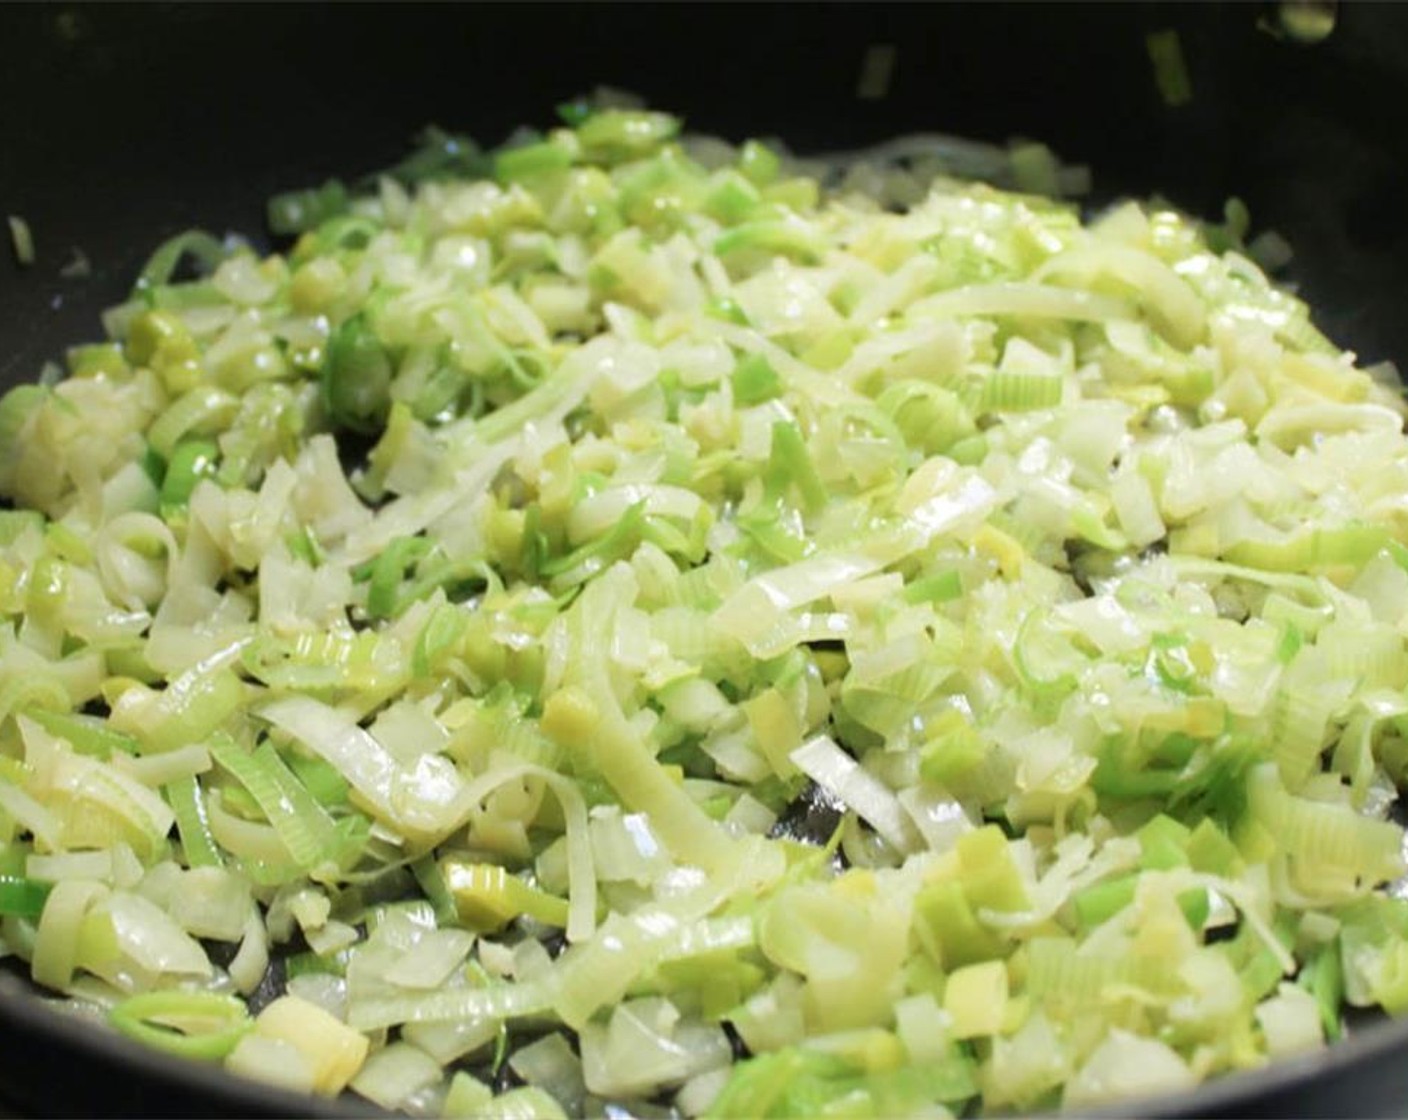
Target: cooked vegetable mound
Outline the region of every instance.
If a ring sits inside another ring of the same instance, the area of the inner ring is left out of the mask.
[[[158,249],[129,301],[107,313],[108,341],[71,350],[67,373],[10,391],[0,408],[0,815],[0,946],[58,999],[152,1045],[306,1092],[351,1092],[414,1115],[536,1117],[571,1115],[888,1116],[1054,1108],[1164,1092],[1322,1046],[1341,1035],[1347,1006],[1408,1010],[1408,904],[1388,890],[1403,871],[1403,829],[1388,816],[1408,763],[1408,448],[1398,385],[1331,344],[1247,255],[1239,222],[1205,226],[1166,208],[1127,203],[1093,217],[1046,194],[1079,179],[1034,144],[997,152],[998,187],[959,177],[980,147],[897,146],[828,172],[768,145],[681,137],[677,119],[645,110],[573,103],[562,127],[487,153],[442,132],[385,176],[275,198],[270,224],[298,237],[283,255],[192,232]]]

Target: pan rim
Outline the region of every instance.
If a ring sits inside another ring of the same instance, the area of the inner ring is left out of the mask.
[[[174,1084],[190,1091],[210,1093],[213,1105],[243,1100],[250,1115],[303,1116],[331,1120],[394,1115],[348,1094],[333,1099],[300,1094],[233,1073],[219,1066],[163,1053],[97,1024],[65,1013],[13,972],[0,972],[0,1030],[28,1030],[82,1058],[101,1058],[154,1082],[153,1088]],[[1355,1028],[1351,1034],[1316,1051],[1272,1061],[1263,1067],[1224,1074],[1181,1092],[1133,1097],[1093,1108],[1030,1114],[1102,1120],[1133,1116],[1156,1117],[1238,1115],[1236,1108],[1310,1083],[1328,1073],[1346,1074],[1391,1052],[1408,1047],[1408,1019],[1385,1019]],[[7,1103],[7,1079],[0,1073],[0,1104]]]

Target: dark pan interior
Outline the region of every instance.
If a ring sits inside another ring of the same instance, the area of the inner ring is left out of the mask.
[[[97,336],[99,310],[123,297],[147,253],[161,238],[193,225],[263,238],[263,200],[273,192],[388,165],[404,152],[414,131],[430,121],[495,144],[518,124],[548,124],[555,103],[602,83],[630,89],[686,117],[690,127],[733,137],[778,134],[801,152],[851,147],[917,129],[1002,141],[1017,134],[1049,142],[1065,160],[1091,165],[1100,198],[1159,193],[1192,212],[1215,217],[1233,193],[1248,203],[1256,229],[1276,227],[1297,249],[1291,272],[1330,335],[1368,360],[1408,360],[1408,63],[1408,6],[1341,4],[1330,37],[1312,46],[1288,36],[1284,4],[1122,5],[445,5],[0,5],[0,212],[25,216],[34,232],[39,259],[24,268],[0,245],[0,388],[31,378],[68,345]],[[47,1011],[12,976],[0,975],[0,1102],[19,1115],[308,1115],[314,1106],[198,1066],[175,1062]],[[1120,1108],[1122,1115],[1401,1116],[1408,1112],[1408,1023],[1372,1025],[1321,1056],[1219,1081],[1192,1094]],[[1166,107],[1153,79],[1144,36],[1160,28],[1179,31],[1194,94],[1188,105]],[[861,59],[871,44],[892,44],[898,52],[888,96],[876,101],[856,98]],[[60,275],[77,247],[93,265],[87,279]]]

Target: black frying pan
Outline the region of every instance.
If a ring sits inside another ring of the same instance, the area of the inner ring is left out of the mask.
[[[23,269],[0,244],[0,388],[32,378],[69,344],[97,337],[99,310],[122,298],[151,246],[193,224],[263,238],[263,199],[273,192],[392,164],[420,126],[432,121],[496,144],[518,123],[546,124],[557,101],[603,83],[629,88],[686,117],[691,128],[734,136],[779,134],[801,151],[852,147],[911,130],[937,130],[999,141],[1025,134],[1094,169],[1098,199],[1158,192],[1188,210],[1215,217],[1231,193],[1248,203],[1256,228],[1278,228],[1298,251],[1291,271],[1329,334],[1368,361],[1408,357],[1408,7],[1344,3],[1321,41],[1316,20],[1276,4],[992,5],[428,6],[0,5],[0,212],[25,216],[36,238],[38,261]],[[353,1115],[356,1105],[313,1103],[157,1054],[46,1009],[17,974],[0,973],[0,1115]],[[1125,1106],[1122,1115],[1397,1116],[1408,1114],[1408,1023],[1375,1023],[1320,1055],[1212,1083],[1191,1094]],[[1145,45],[1148,32],[1178,30],[1192,83],[1193,101],[1172,109],[1159,97]],[[898,49],[886,97],[859,100],[856,81],[867,46],[889,43]],[[77,247],[93,265],[86,279],[60,275]]]

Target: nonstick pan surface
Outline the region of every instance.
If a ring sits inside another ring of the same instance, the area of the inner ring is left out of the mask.
[[[166,236],[191,226],[242,232],[264,246],[263,200],[274,192],[390,165],[430,121],[495,145],[517,125],[549,122],[555,103],[603,83],[631,90],[686,118],[689,128],[733,137],[779,135],[799,152],[855,147],[910,130],[941,131],[1000,142],[1021,134],[1093,169],[1097,200],[1157,193],[1194,213],[1216,217],[1231,194],[1246,201],[1256,229],[1277,228],[1297,250],[1291,273],[1330,336],[1368,361],[1408,359],[1408,7],[1340,4],[1329,36],[1310,44],[1294,36],[1307,22],[1281,4],[1218,5],[836,5],[384,6],[0,5],[0,212],[24,216],[34,232],[38,260],[24,268],[0,245],[0,389],[36,377],[44,362],[99,334],[98,312],[124,296],[148,251]],[[160,1055],[44,1008],[17,973],[0,973],[0,1107],[18,1115],[359,1115],[356,1103],[312,1103]],[[1158,1101],[1130,1102],[1122,1115],[1397,1116],[1408,1114],[1408,1024],[1379,1022],[1323,1053]],[[1194,98],[1174,108],[1160,98],[1145,45],[1147,33],[1179,31]],[[857,80],[868,47],[895,47],[893,76],[884,98],[857,98]],[[63,276],[77,249],[92,265],[88,277]]]

